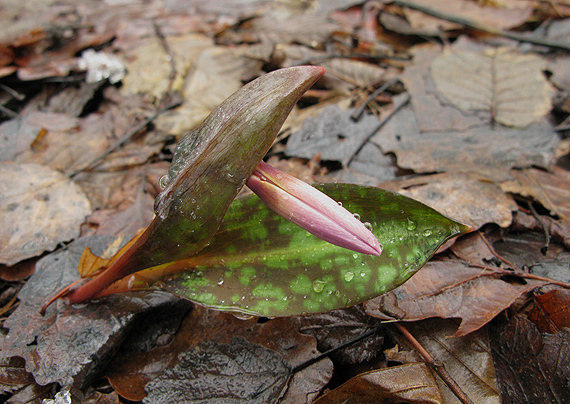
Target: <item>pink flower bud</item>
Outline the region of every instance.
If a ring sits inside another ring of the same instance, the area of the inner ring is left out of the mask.
[[[331,198],[315,188],[296,178],[284,173],[262,161],[256,168],[245,184],[263,200],[265,204],[279,215],[292,222],[319,238],[335,245],[362,253],[379,256],[383,250],[377,239],[370,230],[352,214]]]

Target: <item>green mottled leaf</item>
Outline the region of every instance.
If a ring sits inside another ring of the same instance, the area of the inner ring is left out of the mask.
[[[317,187],[354,213],[360,215],[362,221],[370,223],[384,250],[380,257],[357,253],[328,243],[317,238],[271,211],[255,196],[238,199],[231,205],[219,230],[210,243],[196,256],[143,271],[150,277],[162,274],[165,289],[187,299],[218,310],[273,317],[332,310],[356,304],[384,293],[402,284],[421,268],[446,240],[468,231],[468,227],[443,216],[425,205],[402,195],[377,188],[343,184],[328,184]]]

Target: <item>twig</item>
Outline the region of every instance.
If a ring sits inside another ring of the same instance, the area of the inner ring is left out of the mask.
[[[544,46],[565,51],[570,53],[570,43],[557,41],[553,41],[543,38],[534,37],[503,30],[490,26],[462,17],[444,12],[433,8],[418,4],[405,0],[390,0],[389,3],[416,10],[440,19],[460,24],[472,29],[486,33],[503,37],[520,42],[530,43],[535,45]]]
[[[292,369],[291,374],[294,374],[305,369],[310,366],[314,364],[334,353],[346,347],[356,343],[376,333],[385,327],[384,323],[350,340],[336,347],[326,351],[296,366]]]
[[[0,104],[0,112],[4,113],[7,116],[11,118],[16,118],[20,116],[15,112],[8,108],[3,105]]]
[[[411,344],[420,354],[431,368],[435,371],[454,394],[463,404],[474,404],[455,381],[447,372],[442,362],[433,358],[431,355],[419,342],[401,323],[395,323],[395,325],[398,329],[408,340]]]
[[[390,87],[398,82],[400,80],[397,78],[395,78],[389,81],[388,81],[369,95],[363,104],[351,114],[351,118],[356,121],[359,120],[367,106],[376,97],[384,92]]]
[[[477,233],[482,240],[493,255],[501,261],[509,266],[515,270],[515,271],[522,272],[522,269],[518,267],[519,266],[515,264],[498,254],[494,248],[481,232],[482,231],[477,231]]]
[[[348,166],[372,136],[382,128],[399,110],[409,102],[410,96],[406,93],[402,93],[402,99],[399,100],[399,102],[395,103],[393,110],[383,119],[380,122],[370,133],[364,140],[363,138],[362,145],[346,160],[346,164],[343,160],[343,165]]]
[[[173,84],[175,80],[177,75],[176,62],[172,51],[170,45],[167,40],[165,36],[159,26],[155,21],[153,24],[155,33],[168,57],[170,65],[170,71],[168,79],[168,87],[166,93],[170,93],[172,90]]]
[[[99,162],[111,153],[125,144],[134,136],[142,130],[151,122],[159,116],[165,112],[180,105],[181,101],[177,101],[157,111],[151,116],[142,121],[142,122],[127,132],[123,137],[118,140],[104,152],[100,155],[92,160],[84,167],[77,170],[70,174],[69,178],[72,178],[78,174],[82,172],[90,169],[94,167],[99,164]]]
[[[551,237],[547,227],[543,220],[542,220],[534,207],[532,203],[529,203],[530,211],[531,209],[532,214],[542,227],[545,239],[545,243],[543,247],[540,248],[541,254],[546,255],[550,245]]]

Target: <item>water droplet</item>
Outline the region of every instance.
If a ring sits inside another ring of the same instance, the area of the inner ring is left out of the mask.
[[[164,189],[168,184],[170,180],[168,174],[161,176],[159,180],[159,187],[162,189]]]
[[[339,206],[343,207],[341,206],[343,206],[342,202],[338,201],[340,202],[337,202]]]
[[[373,229],[373,227],[371,223],[369,222],[365,222],[364,225],[369,231],[372,231]]]
[[[317,280],[313,282],[313,290],[317,293],[322,293],[322,292],[324,289],[325,284],[326,286],[326,282]]]
[[[432,235],[433,234],[432,230],[428,229],[424,230],[422,234],[424,235],[422,236],[428,237]]]
[[[348,282],[352,281],[352,280],[354,277],[354,273],[350,271],[347,271],[343,276],[345,281]]]
[[[406,228],[408,231],[412,231],[416,229],[417,227],[417,223],[408,218],[407,221]]]
[[[352,255],[354,259],[358,259],[359,255],[355,253],[355,254]]]
[[[242,313],[231,313],[233,314],[235,318],[242,320],[250,320],[254,316]]]
[[[224,279],[222,278],[220,278],[217,283],[217,285],[218,285],[220,286],[224,284]]]
[[[358,220],[360,220],[361,217],[360,216],[358,213],[353,213],[353,216]]]

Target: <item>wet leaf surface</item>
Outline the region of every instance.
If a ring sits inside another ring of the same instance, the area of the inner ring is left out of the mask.
[[[555,334],[541,334],[533,324],[522,316],[516,315],[507,324],[495,328],[492,334],[491,345],[501,391],[501,396],[504,404],[525,402],[534,403],[564,403],[570,401],[570,390],[567,383],[570,373],[570,332],[566,328]]]
[[[86,245],[101,254],[111,239],[96,237],[81,239],[69,245],[66,250],[53,253],[38,262],[35,274],[28,281],[19,294],[20,303],[17,309],[3,324],[9,331],[3,342],[2,351],[7,357],[18,356],[26,359],[26,370],[32,373],[37,383],[44,385],[55,382],[64,386],[73,384],[79,387],[88,385],[94,378],[123,339],[128,328],[135,322],[138,314],[156,307],[171,305],[178,300],[163,292],[146,292],[129,296],[116,296],[82,307],[70,307],[62,301],[51,307],[43,317],[40,313],[41,307],[49,295],[55,292],[78,278],[77,270],[78,260]]]
[[[384,252],[378,257],[356,253],[327,243],[313,236],[269,210],[261,201],[252,196],[234,202],[228,211],[224,223],[211,243],[196,256],[140,272],[137,276],[142,281],[154,278],[166,279],[164,289],[212,308],[268,316],[277,316],[326,311],[356,304],[388,291],[405,281],[429,259],[445,241],[469,229],[464,226],[411,199],[377,188],[352,186],[344,184],[329,184],[319,188],[339,202],[351,212],[360,215],[361,221],[370,223],[373,233],[384,247]]]
[[[312,335],[317,339],[319,350],[323,352],[336,347],[375,328],[379,327],[379,321],[365,313],[362,305],[350,307],[350,308],[315,314],[311,314],[300,317],[300,331],[305,334]],[[344,363],[356,363],[367,362],[374,358],[378,353],[384,341],[384,337],[383,333],[380,329],[377,333],[356,344],[351,345],[332,355],[332,358],[336,359]]]
[[[253,345],[239,337],[235,337],[230,344],[222,344],[214,342],[206,342],[180,355],[179,361],[175,367],[166,371],[148,384],[146,388],[148,395],[143,401],[148,404],[169,402],[174,404],[195,401],[206,403],[222,403],[226,402],[263,404],[276,401],[282,394],[290,374],[290,370],[279,355],[259,345]]]
[[[111,366],[108,376],[112,384],[121,395],[131,400],[142,400],[145,396],[145,385],[163,374],[168,381],[170,372],[187,352],[195,352],[211,342],[225,346],[230,345],[234,337],[240,337],[250,345],[261,346],[279,356],[287,369],[292,369],[313,357],[317,354],[314,337],[300,334],[298,320],[294,318],[286,318],[276,319],[265,322],[257,322],[257,319],[242,320],[228,314],[197,307],[184,317],[179,329],[168,344],[143,351],[134,349],[129,343],[125,345]],[[330,379],[332,365],[330,361],[325,359],[293,375],[282,402],[289,403],[306,402],[310,397],[314,397]],[[214,380],[216,375],[214,371],[209,377]],[[221,376],[215,383],[225,379]],[[232,394],[228,390],[222,394]]]
[[[549,333],[553,334],[558,332],[565,328],[570,328],[570,292],[565,289],[555,289],[535,297],[535,305],[528,315],[528,319],[534,323],[541,333]]]

